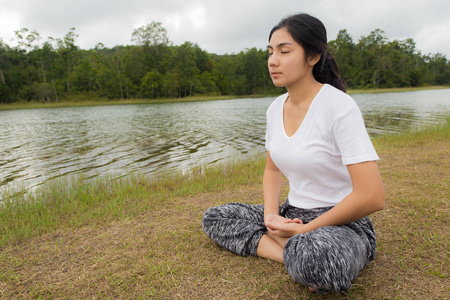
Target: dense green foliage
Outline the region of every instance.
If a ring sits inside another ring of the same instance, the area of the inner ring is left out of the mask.
[[[414,39],[388,41],[382,30],[377,29],[371,32],[368,36],[360,38],[359,42],[356,45],[346,30],[340,30],[336,39],[329,43],[329,47],[331,52],[335,57],[340,68],[341,74],[345,80],[348,87],[355,88],[381,88],[404,87],[415,87],[427,85],[445,85],[450,83],[450,63],[445,56],[439,53],[432,55],[422,55],[420,51],[416,49]]]
[[[0,103],[9,103],[19,101],[36,101],[53,102],[61,100],[88,99],[122,99],[145,98],[182,97],[197,95],[241,95],[279,93],[280,91],[272,85],[267,69],[267,50],[252,48],[236,54],[215,55],[202,50],[197,44],[186,42],[179,46],[172,45],[161,23],[154,22],[133,31],[131,40],[137,44],[107,48],[100,44],[89,50],[80,49],[75,43],[78,36],[73,28],[61,39],[49,38],[41,44],[39,34],[26,28],[16,31],[17,46],[11,47],[0,39]],[[349,88],[361,88],[413,87],[428,85],[444,85],[450,83],[450,63],[443,54],[423,55],[416,48],[413,39],[388,41],[383,31],[377,29],[355,43],[346,30],[341,30],[336,39],[330,42],[330,51],[335,57]]]

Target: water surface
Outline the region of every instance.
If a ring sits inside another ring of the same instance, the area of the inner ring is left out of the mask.
[[[267,108],[275,97],[157,104],[13,110],[9,111],[0,111],[0,191],[13,187],[33,188],[51,179],[66,175],[85,174],[92,177],[100,174],[109,173],[119,176],[136,171],[146,174],[172,169],[188,170],[197,166],[226,160],[232,157],[264,152],[264,139]],[[369,133],[373,136],[390,132],[401,132],[413,127],[419,127],[443,121],[445,114],[449,112],[450,96],[450,89],[442,90],[373,94],[358,94],[353,96],[363,112]]]

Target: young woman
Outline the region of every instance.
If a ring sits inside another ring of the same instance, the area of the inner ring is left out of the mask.
[[[347,291],[351,286],[351,282],[364,267],[374,258],[376,243],[375,233],[368,215],[384,208],[384,192],[376,162],[378,158],[366,130],[361,112],[352,98],[345,93],[345,84],[339,76],[335,60],[327,51],[326,29],[320,20],[306,14],[299,14],[284,19],[270,32],[268,49],[269,53],[268,66],[274,85],[287,88],[287,93],[277,98],[267,110],[266,153],[266,165],[263,180],[264,205],[233,203],[208,209],[204,214],[202,222],[204,232],[214,241],[232,251],[243,256],[254,255],[284,263],[287,271],[296,281],[319,293]],[[287,201],[280,206],[282,174],[289,180],[289,192]]]

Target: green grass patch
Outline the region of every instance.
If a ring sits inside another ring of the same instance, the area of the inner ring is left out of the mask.
[[[266,95],[254,94],[256,95],[222,96],[195,96],[179,98],[170,98],[148,99],[132,99],[110,100],[101,98],[92,100],[87,96],[65,99],[63,101],[57,102],[45,103],[37,101],[23,102],[19,102],[8,104],[0,104],[0,110],[27,109],[50,108],[71,107],[94,106],[120,105],[143,104],[169,103],[186,102],[226,100],[245,98],[258,98],[276,96],[278,95]]]
[[[450,139],[450,115],[447,115],[442,123],[437,124],[420,129],[414,128],[409,129],[409,131],[399,134],[386,134],[378,136],[372,141],[377,149],[393,148],[397,149],[401,148],[418,146],[420,145],[427,144],[431,145],[435,143],[441,141]]]
[[[264,164],[264,157],[253,157],[247,159],[241,158],[227,163],[201,167],[197,168],[190,172],[183,174],[177,171],[167,172],[152,176],[148,176],[136,173],[116,179],[109,175],[100,176],[94,179],[85,179],[83,175],[73,178],[67,178],[57,179],[42,186],[30,193],[26,193],[10,191],[3,194],[0,209],[0,246],[25,238],[28,238],[59,229],[101,224],[115,220],[130,218],[143,211],[153,209],[173,198],[198,194],[204,192],[211,192],[261,181]]]
[[[445,89],[449,89],[450,87],[450,86],[425,86],[423,87],[411,87],[395,88],[391,88],[369,89],[349,89],[348,88],[347,93],[352,94],[360,94],[379,93],[385,93],[404,92],[417,91],[428,90]]]

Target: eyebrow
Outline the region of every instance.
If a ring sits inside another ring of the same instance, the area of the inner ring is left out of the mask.
[[[282,43],[281,43],[276,46],[278,48],[280,48],[287,45],[292,45],[292,43],[286,42]],[[274,48],[270,45],[267,45],[268,50],[269,49],[273,49]]]

